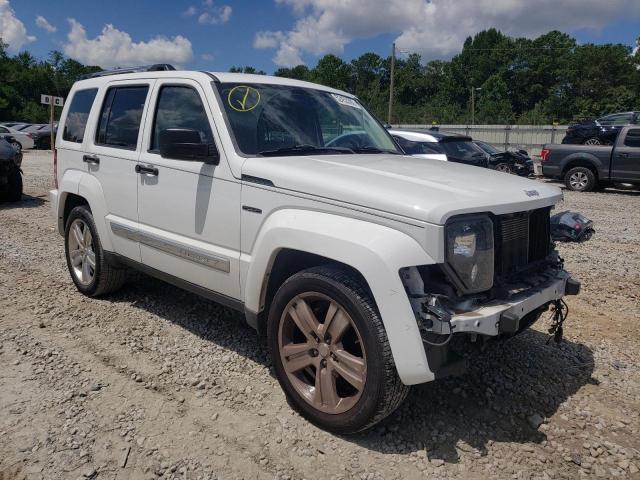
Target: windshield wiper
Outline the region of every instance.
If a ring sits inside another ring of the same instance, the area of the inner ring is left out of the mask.
[[[382,149],[375,147],[367,146],[369,147],[363,147],[355,148],[352,150],[356,153],[386,153],[400,155],[399,151],[387,149]]]
[[[258,155],[265,156],[275,156],[288,153],[300,154],[311,153],[355,153],[352,149],[340,147],[330,147],[316,146],[308,144],[300,144],[298,145],[289,146],[271,150],[267,150],[258,152]]]

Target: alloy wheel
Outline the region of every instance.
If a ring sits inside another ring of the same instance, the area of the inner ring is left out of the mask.
[[[583,172],[577,171],[579,172],[575,172],[571,175],[569,180],[571,187],[577,190],[582,190],[586,187],[588,183],[588,179],[587,175]]]
[[[583,143],[586,145],[601,145],[601,143],[599,139],[597,138],[590,138]]]
[[[93,280],[95,276],[96,258],[93,246],[93,238],[88,224],[81,219],[75,219],[70,227],[68,238],[68,249],[70,262],[73,274],[78,282],[84,285],[89,285]]]
[[[305,292],[294,297],[285,308],[280,320],[278,335],[278,346],[283,367],[290,382],[297,393],[308,403],[318,410],[330,414],[337,414],[345,412],[354,406],[361,397],[366,382],[367,370],[366,356],[361,336],[352,318],[339,303],[323,294],[312,292]]]

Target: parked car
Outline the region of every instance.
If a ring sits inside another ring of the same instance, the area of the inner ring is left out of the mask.
[[[0,138],[13,137],[21,150],[24,149],[30,149],[34,147],[34,142],[32,133],[27,133],[16,130],[15,129],[3,126],[0,126]]]
[[[12,121],[8,122],[2,122],[1,121],[0,126],[10,127],[8,128],[13,128],[16,126],[27,125],[26,123],[22,122],[17,122]]]
[[[498,149],[490,143],[474,140],[474,143],[486,153],[487,157],[488,167],[502,172],[516,174],[520,176],[528,177],[533,174],[533,161],[525,150],[503,151]]]
[[[466,164],[482,167],[488,167],[487,156],[483,150],[476,145],[470,137],[440,131],[432,130],[390,129],[389,132],[407,155]]]
[[[28,131],[33,136],[34,144],[36,149],[50,149],[51,145],[51,128],[50,124],[41,124],[32,126]],[[54,125],[54,137],[58,127]]]
[[[384,128],[351,93],[288,78],[233,73],[175,72],[166,65],[96,74],[74,83],[62,112],[54,154],[55,188],[49,193],[55,221],[64,241],[67,266],[78,291],[92,298],[121,288],[127,267],[136,268],[243,312],[249,325],[266,337],[275,373],[291,404],[310,421],[333,432],[352,433],[371,427],[397,408],[413,385],[463,371],[465,362],[449,346],[454,344],[510,337],[529,327],[552,305],[561,312],[561,297],[579,292],[579,285],[564,269],[550,238],[550,209],[563,197],[559,188],[488,170],[405,156]],[[485,158],[469,140],[448,139],[433,143],[470,152],[473,158]]]
[[[561,179],[566,185],[568,189],[578,191],[590,191],[600,187],[624,183],[636,187],[640,187],[640,126],[628,126],[622,128],[613,146],[575,145],[544,145],[541,154],[542,173],[545,177]]]
[[[0,138],[0,202],[5,201],[15,202],[20,200],[22,196],[23,186],[21,170],[20,169],[22,161],[22,152],[17,149],[4,138]]]
[[[594,120],[585,121],[568,127],[566,134],[562,142],[564,144],[606,145],[611,145],[615,142],[616,138],[622,127],[640,123],[640,112],[635,111],[633,112],[624,112],[607,115]]]

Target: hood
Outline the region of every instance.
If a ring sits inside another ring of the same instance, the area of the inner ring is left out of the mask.
[[[559,188],[488,169],[455,163],[407,156],[381,155],[330,155],[247,158],[242,169],[243,175],[268,179],[279,189],[302,193],[348,204],[357,208],[365,207],[439,225],[444,224],[449,217],[462,213],[485,212],[500,214],[529,210],[555,204],[563,197]]]

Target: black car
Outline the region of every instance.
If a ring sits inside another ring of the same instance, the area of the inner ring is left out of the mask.
[[[570,125],[562,142],[564,144],[606,145],[613,145],[619,132],[624,126],[638,124],[640,123],[640,112],[633,111],[629,112],[614,113],[599,118]]]
[[[456,134],[432,129],[427,130],[417,129],[389,129],[389,132],[404,152],[408,155],[466,164],[481,167],[488,168],[487,156],[483,150],[474,144],[471,137]]]
[[[533,174],[533,161],[525,150],[509,151],[501,151],[494,146],[486,142],[474,140],[473,142],[487,154],[487,164],[488,168],[494,169],[502,172],[515,174],[526,177]]]
[[[12,202],[19,201],[22,197],[23,186],[21,169],[22,157],[22,153],[17,149],[8,141],[0,137],[0,201],[8,201]]]

